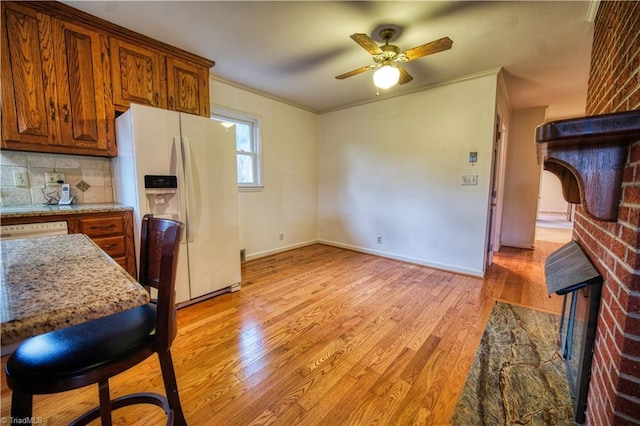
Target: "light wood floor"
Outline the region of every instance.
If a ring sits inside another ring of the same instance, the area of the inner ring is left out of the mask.
[[[179,332],[172,349],[183,408],[190,425],[235,425],[268,424],[291,425],[419,424],[436,425],[449,423],[493,304],[499,300],[559,314],[561,307],[560,296],[547,297],[542,266],[547,255],[562,245],[558,242],[537,241],[535,251],[505,248],[495,258],[485,280],[317,244],[260,259],[243,264],[243,289],[179,310]],[[49,425],[64,424],[97,403],[97,385],[61,394],[35,397],[34,415]],[[156,356],[111,380],[112,397],[139,391],[163,392]],[[114,424],[162,424],[164,417],[157,407],[142,406],[115,411]],[[1,413],[4,418],[10,413],[10,392],[6,385],[3,359]]]

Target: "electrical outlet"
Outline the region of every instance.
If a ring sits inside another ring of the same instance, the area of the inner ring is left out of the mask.
[[[477,186],[478,184],[478,175],[463,175],[461,185],[466,186]]]
[[[382,244],[382,237],[383,236],[379,235],[377,237],[377,244]]]
[[[19,171],[14,171],[13,173],[14,183],[16,187],[27,187],[29,186],[28,181],[28,174],[27,172]]]
[[[65,182],[65,174],[62,172],[49,172],[45,173],[45,182],[46,186],[55,186],[60,185],[60,184]]]
[[[279,240],[284,240],[284,233],[279,233]]]

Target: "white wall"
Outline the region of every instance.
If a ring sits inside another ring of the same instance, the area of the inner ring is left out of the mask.
[[[547,213],[567,213],[568,207],[568,203],[564,198],[562,194],[562,186],[558,177],[552,173],[546,170],[543,170],[541,176],[541,181],[539,199],[538,212]]]
[[[541,167],[537,162],[535,138],[535,128],[544,122],[546,107],[540,107],[523,110],[512,111],[508,141],[502,231],[502,245],[524,248],[533,248],[534,242]]]
[[[317,214],[318,184],[317,175],[319,132],[318,115],[231,85],[215,79],[210,79],[210,96],[213,105],[257,116],[261,119],[262,164],[264,189],[259,192],[239,192],[240,232],[241,248],[245,248],[248,259],[317,241]],[[284,233],[284,240],[279,239],[279,233]]]
[[[325,114],[320,117],[321,137],[319,156],[319,239],[328,243],[475,275],[483,275],[490,182],[492,138],[496,104],[497,73],[490,73],[479,77],[433,88],[425,91]],[[461,175],[478,174],[478,186],[461,186]],[[478,151],[478,161],[474,167],[468,161],[469,151]],[[378,235],[382,236],[382,245],[375,242]]]

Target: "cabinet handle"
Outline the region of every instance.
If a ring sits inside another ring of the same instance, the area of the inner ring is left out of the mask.
[[[69,118],[69,113],[68,109],[67,104],[63,104],[63,110],[64,122],[67,123]]]
[[[51,116],[50,116],[52,121],[55,121],[55,105],[53,99],[50,99],[49,101]]]
[[[174,109],[174,105],[173,96],[170,96],[169,99],[169,105],[170,109]]]
[[[96,225],[90,226],[90,229],[94,230],[101,229],[111,229],[115,227],[117,225],[113,224],[109,224],[109,225],[98,226]]]
[[[159,106],[159,95],[156,91],[155,96],[155,105],[158,106]]]

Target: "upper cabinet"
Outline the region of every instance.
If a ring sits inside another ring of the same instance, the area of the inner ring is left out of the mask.
[[[151,47],[132,43],[111,36],[110,41],[110,51],[113,87],[113,98],[117,110],[126,111],[131,103],[143,104],[208,117],[209,113],[209,100],[208,85],[209,67],[172,56]]]
[[[3,148],[9,144],[20,143],[34,145],[54,145],[59,132],[56,104],[57,100],[56,88],[52,78],[53,70],[52,50],[50,36],[41,41],[40,36],[43,32],[36,11],[3,2],[2,7],[3,32],[2,37],[2,96],[3,100],[2,139]]]
[[[167,57],[166,65],[167,69],[167,100],[169,109],[182,112],[209,117],[210,115],[208,83],[209,70],[195,64],[175,58]]]
[[[126,110],[130,103],[137,103],[166,109],[166,82],[165,63],[161,55],[156,51],[149,48],[124,41],[111,36],[110,41],[110,54],[112,67],[113,95],[114,104],[121,110]]]
[[[106,104],[105,92],[108,88],[103,71],[105,39],[100,33],[39,13],[15,3],[2,2],[4,29],[2,48],[2,93],[3,99],[2,136],[2,147],[8,149],[106,156],[115,155],[115,142],[112,127],[108,122],[114,120],[114,111],[111,105]]]
[[[116,112],[125,112],[132,102],[209,117],[209,71],[214,62],[154,40],[54,1],[2,1],[1,69],[2,73],[2,148],[7,149],[59,153],[106,156],[118,155],[114,129]]]
[[[107,60],[105,52],[106,38],[101,34],[71,23],[52,18],[52,23],[58,97],[59,120],[61,129],[61,144],[74,150],[78,153],[88,152],[105,155],[116,155],[115,135],[108,122],[115,120],[114,108],[107,95],[109,89],[109,77],[102,65]]]

